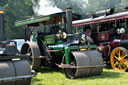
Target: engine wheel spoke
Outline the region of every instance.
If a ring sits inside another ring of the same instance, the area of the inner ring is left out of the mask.
[[[118,60],[119,60],[117,56],[113,56]]]
[[[127,53],[127,49],[126,49],[122,47],[118,47],[114,49],[111,54],[111,64],[113,69],[117,71],[125,72],[128,68],[128,64]]]
[[[120,58],[120,56],[121,52],[120,54],[121,50],[118,51],[118,55]]]
[[[126,65],[123,63],[122,63],[125,70],[126,72],[127,68],[127,65]]]
[[[127,57],[127,55],[126,53],[123,57],[123,58]]]
[[[121,64],[120,63],[118,67],[121,71],[122,69]]]

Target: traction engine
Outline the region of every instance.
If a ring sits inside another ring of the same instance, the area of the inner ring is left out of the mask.
[[[31,80],[33,76],[32,75],[31,68],[30,70],[30,65],[27,60],[21,60],[21,58],[25,58],[28,56],[24,55],[26,56],[20,54],[19,50],[17,48],[17,44],[16,42],[11,40],[9,41],[4,41],[5,39],[4,34],[5,36],[4,27],[4,9],[1,9],[0,7],[0,85],[29,85],[31,84]]]
[[[15,24],[18,25],[25,24],[28,26],[37,26],[36,28],[38,28],[38,25],[36,24],[50,25],[59,24],[60,22],[57,23],[57,20],[64,20],[63,25],[64,23],[65,27],[64,29],[59,29],[57,32],[56,29],[58,28],[57,26],[49,28],[45,28],[44,30],[49,29],[51,30],[50,33],[42,32],[38,31],[34,34],[33,35],[32,41],[34,42],[29,42],[29,41],[23,44],[21,51],[22,54],[32,56],[28,59],[32,62],[32,69],[37,71],[41,66],[55,67],[57,66],[63,69],[66,76],[66,77],[71,78],[85,77],[86,76],[98,75],[102,73],[104,65],[103,60],[101,55],[97,50],[97,46],[93,44],[93,40],[89,37],[86,36],[84,32],[77,33],[73,33],[72,30],[72,18],[75,16],[72,16],[72,10],[73,9],[69,8],[66,10],[66,14],[64,11],[62,14],[59,13],[50,15],[45,17],[46,16],[44,16],[37,20],[39,20],[44,19],[41,21],[35,22],[37,18],[32,20],[33,19],[26,21],[20,21]],[[49,17],[49,16],[51,17],[46,19],[46,17]],[[58,16],[60,15],[64,15],[62,16]]]
[[[94,41],[99,43],[96,43],[99,45],[98,49],[101,53],[106,64],[110,64],[111,63],[112,68],[117,71],[126,72],[128,71],[128,55],[127,51],[128,47],[128,38],[127,21],[128,19],[126,17],[128,14],[127,12],[124,12],[111,15],[105,15],[106,13],[111,14],[115,11],[112,9],[110,9],[106,11],[95,12],[97,13],[94,15],[99,15],[99,14],[103,15],[104,13],[104,17],[103,19],[104,25],[103,23],[99,25],[98,27],[97,25],[97,40]],[[108,17],[108,21],[107,23],[107,18],[105,17]],[[114,21],[109,20],[110,18]],[[100,25],[102,26],[100,27],[99,27]]]

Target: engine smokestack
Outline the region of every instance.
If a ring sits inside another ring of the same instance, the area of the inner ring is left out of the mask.
[[[67,34],[72,34],[72,8],[67,8],[66,11],[66,30]]]
[[[112,8],[110,9],[98,11],[93,14],[92,13],[92,18],[98,17],[103,15],[108,16],[106,15],[110,15],[114,13],[114,9]]]
[[[125,10],[128,11],[128,7],[125,7]]]
[[[4,22],[4,9],[0,7],[0,41],[4,41],[5,37]]]

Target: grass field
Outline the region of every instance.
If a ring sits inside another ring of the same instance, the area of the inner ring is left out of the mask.
[[[70,79],[66,78],[61,69],[57,69],[45,68],[41,68],[40,70],[40,74],[39,72],[38,75],[34,78],[33,79],[31,85],[128,85],[128,73],[118,72],[116,72],[112,69],[104,68],[103,73],[99,76],[92,76],[84,78],[74,79]]]

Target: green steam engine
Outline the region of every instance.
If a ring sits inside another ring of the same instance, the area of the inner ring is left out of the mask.
[[[37,71],[41,66],[55,67],[59,66],[59,67],[63,68],[66,77],[71,78],[83,77],[86,76],[97,75],[101,74],[104,66],[102,57],[98,51],[97,52],[97,47],[98,46],[94,45],[93,40],[89,37],[83,32],[77,31],[72,28],[72,20],[75,20],[80,18],[80,16],[76,14],[72,14],[72,10],[73,9],[69,8],[65,10],[67,11],[65,12],[57,13],[46,16],[42,16],[33,18],[26,20],[16,22],[16,26],[26,25],[25,26],[25,38],[26,42],[23,45],[21,50],[21,54],[27,55],[30,56],[29,59],[31,61],[32,65],[32,69]],[[27,35],[30,34],[30,36]],[[29,36],[30,38],[30,39],[28,38]]]

